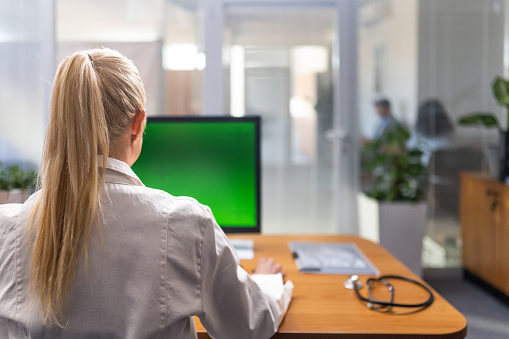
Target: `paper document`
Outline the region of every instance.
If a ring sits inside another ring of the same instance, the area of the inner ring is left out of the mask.
[[[241,259],[250,260],[254,258],[254,244],[253,240],[249,239],[230,239],[230,241],[238,255],[240,260]]]
[[[379,275],[379,272],[373,264],[369,261],[355,244],[351,243],[323,243],[301,242],[290,242],[289,246],[295,260],[297,266],[301,273],[343,274],[356,274]]]

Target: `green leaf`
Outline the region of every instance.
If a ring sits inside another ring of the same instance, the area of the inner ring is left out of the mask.
[[[462,126],[483,126],[487,128],[497,128],[502,131],[502,128],[499,123],[497,119],[493,114],[489,113],[474,113],[458,118],[458,124]]]
[[[0,190],[23,189],[27,189],[35,187],[36,177],[36,173],[33,171],[23,171],[16,165],[5,168],[0,161]]]
[[[417,158],[420,158],[423,154],[424,152],[418,149],[412,149],[408,151],[409,156]]]
[[[421,157],[423,152],[419,150],[411,150],[407,149],[406,144],[410,136],[410,132],[406,129],[402,127],[396,127],[385,135],[383,138],[369,144],[364,150],[364,154],[367,158],[365,164],[365,168],[371,172],[373,176],[373,187],[371,191],[367,192],[367,195],[380,201],[395,201],[400,200],[415,201],[422,198],[422,195],[417,196],[416,182],[420,181],[426,169],[421,163]]]
[[[494,95],[498,103],[503,106],[508,107],[509,105],[509,81],[506,80],[501,77],[496,77],[493,82],[492,86]]]

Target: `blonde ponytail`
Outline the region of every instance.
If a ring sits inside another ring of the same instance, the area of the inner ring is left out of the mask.
[[[88,265],[88,242],[92,225],[98,225],[101,212],[100,199],[100,186],[110,149],[111,142],[126,130],[136,112],[144,109],[145,97],[143,86],[136,67],[118,52],[106,48],[76,53],[65,59],[57,70],[51,97],[50,116],[40,171],[41,193],[29,220],[29,234],[33,240],[31,271],[31,292],[38,299],[45,326],[55,324],[62,327],[59,317],[63,314],[64,305],[70,289],[79,255],[83,255],[85,266]],[[103,156],[100,164],[98,154]]]

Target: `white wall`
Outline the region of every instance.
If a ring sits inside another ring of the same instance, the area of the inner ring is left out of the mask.
[[[394,116],[404,124],[409,125],[415,120],[417,103],[417,66],[418,4],[417,0],[384,0],[368,2],[360,8],[359,47],[359,108],[361,133],[368,137],[372,134],[377,122],[377,116],[373,106],[373,101],[381,97],[387,97],[392,103]],[[380,84],[380,92],[375,90],[375,49],[382,49]]]
[[[504,124],[506,120],[502,110],[497,104],[492,95],[491,83],[496,75],[503,75],[504,7],[506,1],[498,0],[421,0],[419,4],[419,102],[431,97],[437,98],[443,102],[450,117],[455,122],[459,116],[475,111],[494,112],[500,117]],[[498,136],[495,131],[487,132],[486,130],[474,128],[456,128],[457,143],[478,144],[480,140],[496,142]]]

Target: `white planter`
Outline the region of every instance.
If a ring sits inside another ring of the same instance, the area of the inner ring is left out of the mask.
[[[15,189],[15,190],[4,191],[0,191],[0,204],[15,203],[24,203],[28,198],[30,194],[28,190]]]
[[[426,232],[427,216],[427,206],[425,201],[416,203],[406,202],[379,202],[363,194],[359,194],[358,199],[358,205],[359,235],[364,238],[371,240],[381,245],[402,262],[416,274],[421,277],[422,275],[422,252],[423,240]]]

